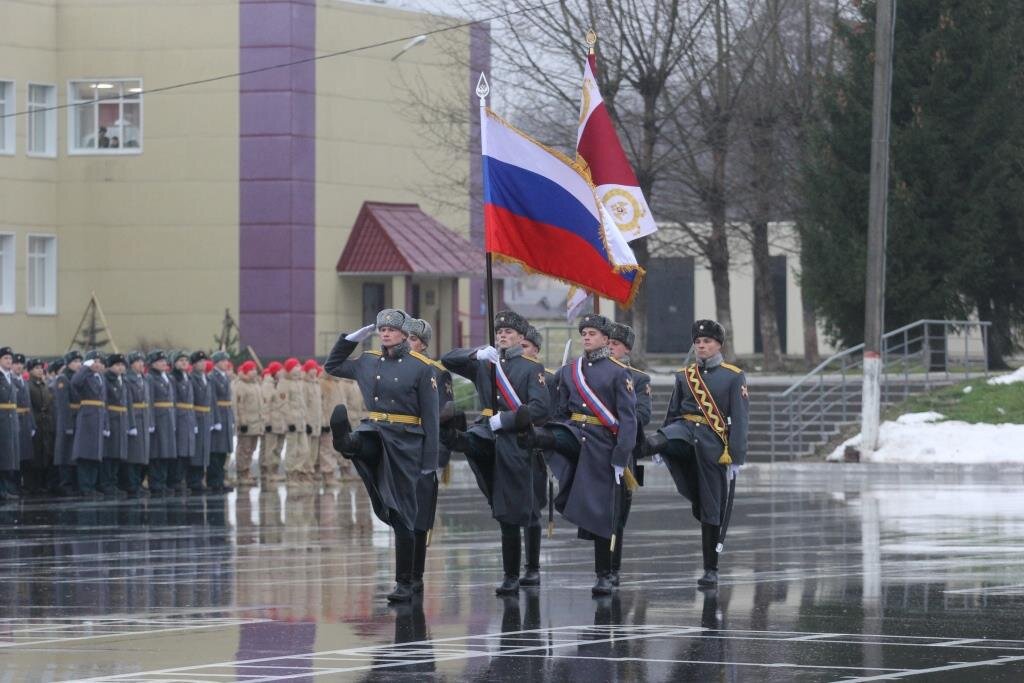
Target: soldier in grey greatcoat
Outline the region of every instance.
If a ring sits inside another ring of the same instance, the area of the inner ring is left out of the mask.
[[[643,485],[643,466],[636,463],[645,438],[644,428],[650,422],[652,407],[651,379],[649,375],[633,367],[630,357],[635,341],[635,334],[632,328],[622,323],[610,324],[609,347],[613,358],[629,366],[633,376],[636,399],[637,441],[627,469],[631,470],[639,484]],[[614,586],[619,587],[623,548],[624,530],[627,523],[632,503],[633,493],[626,484],[620,484],[622,500],[621,515],[616,532],[616,546],[612,554],[612,563],[611,580]]]
[[[705,573],[697,583],[702,586],[715,586],[718,581],[718,555],[716,548],[725,511],[729,481],[736,476],[746,457],[749,401],[745,375],[739,368],[723,361],[721,350],[725,337],[724,328],[714,320],[698,320],[693,323],[692,335],[697,362],[676,373],[675,385],[663,426],[645,441],[644,455],[660,455],[670,472],[679,492],[691,502],[693,516],[701,522],[703,556]],[[705,402],[705,409],[717,410],[725,424],[725,438],[716,432],[696,399],[690,378],[699,376],[714,400]]]
[[[53,463],[57,470],[56,492],[63,497],[75,494],[77,488],[75,466],[72,456],[75,424],[79,405],[77,393],[71,383],[71,379],[82,363],[82,356],[79,351],[73,350],[64,355],[63,365],[53,379],[52,389],[54,401],[55,421],[55,438]]]
[[[149,462],[149,445],[153,429],[153,409],[149,394],[149,387],[144,373],[145,357],[141,352],[136,351],[127,355],[128,368],[124,376],[124,380],[127,390],[128,409],[130,413],[130,428],[128,433],[126,457],[120,479],[120,487],[131,499],[140,495],[145,470]]]
[[[12,368],[14,353],[10,347],[1,347],[0,352],[0,501],[17,497],[16,481],[18,476],[20,461],[19,419],[17,412],[17,387],[14,382]]]
[[[107,496],[115,495],[120,489],[121,469],[126,464],[128,446],[129,432],[134,429],[133,417],[130,409],[127,385],[124,380],[126,365],[124,355],[112,352],[105,360],[107,368],[105,379],[108,427],[109,434],[105,439],[105,447],[100,470],[100,491]]]
[[[416,486],[419,478],[437,470],[439,421],[438,390],[434,366],[427,357],[410,350],[405,323],[410,318],[405,312],[386,308],[377,315],[376,324],[382,346],[381,351],[366,351],[353,360],[349,358],[362,341],[372,335],[375,326],[371,324],[355,332],[340,336],[325,364],[325,371],[337,377],[356,380],[370,415],[351,433],[345,406],[338,406],[332,415],[331,426],[336,450],[352,460],[366,487],[375,515],[394,529],[396,537],[396,588],[387,596],[390,602],[408,602],[413,598],[412,576],[415,550],[414,529],[417,516]]]
[[[233,451],[233,439],[235,431],[235,419],[232,392],[232,382],[228,374],[230,363],[230,356],[225,351],[217,351],[210,356],[215,368],[207,376],[213,388],[213,418],[212,422],[210,463],[207,472],[207,486],[210,491],[216,493],[228,493],[234,489],[225,484],[225,466],[230,455]]]
[[[29,472],[29,484],[32,480],[30,474],[33,455],[33,438],[36,432],[36,428],[32,412],[28,383],[23,376],[26,360],[24,354],[16,353],[13,358],[12,369],[12,378],[17,389],[17,412],[19,420],[19,471],[14,481],[15,491],[20,495],[24,489],[22,481],[24,476]]]
[[[91,497],[100,497],[104,495],[98,490],[100,469],[105,446],[105,438],[110,434],[106,406],[106,387],[103,375],[105,368],[102,358],[97,351],[88,351],[82,365],[70,380],[79,400],[79,409],[76,415],[72,456],[76,466],[76,475],[79,493]]]
[[[170,492],[184,492],[185,480],[185,473],[195,453],[195,437],[198,432],[193,402],[194,398],[193,386],[188,369],[189,353],[182,350],[174,353],[172,358],[174,367],[170,377],[174,392],[175,414],[175,442],[178,457],[173,463],[169,463],[167,486]]]
[[[480,417],[466,433],[458,433],[451,447],[464,453],[500,527],[504,578],[496,590],[499,595],[516,595],[520,589],[521,549],[521,528],[534,528],[536,541],[540,538],[540,505],[535,496],[533,454],[519,445],[512,427],[518,410],[525,406],[532,423],[542,424],[549,419],[550,403],[543,366],[523,355],[522,342],[529,327],[528,321],[514,311],[499,311],[494,318],[496,348],[488,346],[477,349],[455,349],[442,356],[442,364],[451,371],[474,382],[483,407]],[[499,363],[511,386],[511,391],[500,381],[493,366]],[[540,573],[531,571],[529,577],[523,577],[529,587],[539,585]]]
[[[202,351],[194,351],[189,358],[192,369],[190,374],[193,396],[193,412],[195,417],[196,431],[194,437],[194,448],[188,464],[187,477],[187,486],[192,494],[205,493],[204,478],[210,462],[211,434],[213,428],[214,408],[213,388],[205,372],[206,353]]]
[[[593,540],[597,581],[592,589],[594,596],[609,595],[614,589],[611,572],[612,551],[610,540],[616,530],[621,508],[621,486],[636,443],[636,399],[633,376],[629,368],[612,357],[608,345],[611,322],[603,316],[592,314],[583,317],[579,325],[584,354],[560,369],[558,373],[559,397],[553,420],[543,428],[528,432],[525,444],[541,448],[549,453],[549,464],[559,483],[559,492],[555,499],[555,507],[571,522],[578,526],[580,538]]]
[[[544,452],[538,449],[531,449],[535,503],[541,510],[548,505],[549,475]],[[525,535],[526,559],[526,577],[534,573],[539,573],[539,562],[541,539],[541,519],[535,523],[531,521],[531,525],[527,527]],[[540,332],[531,325],[522,343],[524,357],[540,362],[540,354],[543,342]],[[548,390],[551,411],[557,406],[558,396],[558,384],[556,374],[545,367],[544,372],[545,384]]]
[[[152,414],[150,429],[148,474],[149,490],[150,494],[156,496],[166,495],[168,488],[168,473],[177,460],[176,414],[174,385],[168,373],[168,358],[162,350],[154,350],[147,355],[149,370],[146,379]]]

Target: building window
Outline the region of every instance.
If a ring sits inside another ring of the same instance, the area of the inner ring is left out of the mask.
[[[108,154],[136,154],[141,151],[142,139],[142,80],[93,79],[69,82],[69,99],[70,109],[68,113],[69,139],[69,153]]]
[[[14,287],[15,283],[14,272],[15,267],[14,252],[14,234],[0,233],[0,313],[11,313],[15,311],[14,298]]]
[[[15,112],[14,82],[0,80],[0,154],[14,154],[14,129],[16,117],[9,115]]]
[[[57,254],[56,237],[44,235],[29,235],[28,240],[27,267],[27,311],[31,314],[56,314]]]
[[[31,155],[51,157],[56,156],[57,119],[56,114],[56,87],[51,85],[30,84],[28,88],[28,133],[27,152]]]

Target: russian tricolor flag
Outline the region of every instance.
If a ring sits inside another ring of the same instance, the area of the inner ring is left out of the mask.
[[[483,152],[486,250],[501,259],[518,263],[528,270],[553,277],[628,306],[637,293],[644,272],[639,266],[611,216],[601,203],[585,168],[567,157],[539,143],[506,122],[489,110],[483,110],[481,133]]]

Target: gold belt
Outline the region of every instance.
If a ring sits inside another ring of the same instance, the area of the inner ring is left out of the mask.
[[[369,418],[371,421],[380,422],[395,423],[415,425],[421,425],[422,421],[420,417],[407,415],[376,412],[369,412]]]
[[[154,402],[153,405],[154,408],[174,408],[174,402]]]
[[[94,400],[81,400],[79,406],[106,407],[106,403],[102,401]]]
[[[30,409],[28,408],[17,408],[17,413],[20,414],[24,414],[28,413]]]
[[[699,424],[709,425],[708,421],[703,415],[695,414],[683,414],[680,419]]]
[[[491,409],[486,408],[482,410],[481,409],[480,415],[484,417],[490,417],[494,415],[496,413]]]
[[[224,407],[231,407],[232,405],[232,401],[228,400],[229,401],[218,400],[217,402],[217,406]]]
[[[137,402],[132,404],[132,408],[137,409],[144,409],[148,407],[148,404],[144,402],[138,403],[140,402]]]
[[[5,403],[0,405],[0,410],[17,410],[17,403]]]
[[[121,413],[126,413],[128,408],[124,407],[115,405],[111,405],[107,407],[111,411]]]
[[[202,413],[209,413],[211,409],[208,407],[195,405],[197,406],[193,406],[194,411]]]
[[[596,416],[587,415],[579,413],[572,413],[571,417],[571,421],[583,423],[600,426],[604,426]]]
[[[175,404],[175,407],[180,410],[192,410],[194,409],[194,405],[192,404]]]
[[[72,410],[77,410],[81,407],[79,403],[70,403],[69,406]]]

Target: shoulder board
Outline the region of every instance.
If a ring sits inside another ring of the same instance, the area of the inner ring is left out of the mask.
[[[434,361],[428,357],[418,352],[414,351],[410,351],[409,355],[415,358],[428,365],[434,366]]]
[[[618,360],[613,357],[610,356],[607,358],[617,365],[621,367],[625,368],[629,370],[632,370],[632,368],[624,363]]]
[[[380,351],[372,350],[366,350],[362,352],[364,353],[362,354],[369,354],[377,356],[381,356],[382,355]]]
[[[447,372],[448,370],[444,365],[444,364],[439,361],[435,360],[432,360],[431,363],[433,365],[438,369],[443,372]]]
[[[542,365],[544,364],[541,361],[527,357],[527,356],[523,355],[522,358],[535,364]]]
[[[728,369],[735,373],[740,373],[743,371],[739,367],[728,363],[721,363],[721,367]]]
[[[545,367],[544,370],[548,373],[552,375],[556,375],[559,371],[559,369],[553,370],[549,369]]]
[[[650,377],[649,373],[647,373],[634,367],[630,366],[630,369],[636,374],[641,375],[646,377]]]

